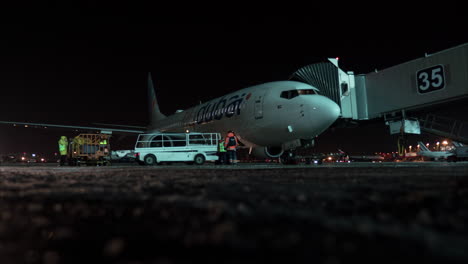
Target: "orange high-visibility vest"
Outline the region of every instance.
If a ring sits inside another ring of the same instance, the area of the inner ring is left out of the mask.
[[[236,150],[237,145],[238,147],[238,142],[237,137],[233,134],[235,133],[229,132],[231,133],[228,133],[225,139],[225,140],[224,144],[227,150]],[[230,137],[234,137],[235,141],[236,142],[234,146],[231,146],[227,145],[229,144],[229,139]]]

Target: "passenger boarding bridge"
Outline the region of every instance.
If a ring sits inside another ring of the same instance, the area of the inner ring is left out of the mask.
[[[453,102],[468,98],[468,43],[432,54],[427,54],[423,57],[385,69],[365,74],[355,75],[352,71],[345,72],[339,68],[337,59],[331,59],[327,62],[318,63],[306,66],[295,72],[290,79],[308,83],[318,88],[323,95],[327,96],[340,105],[343,119],[348,120],[365,120],[383,118],[390,129],[390,134],[407,133],[420,134],[421,130],[425,132],[450,138],[457,141],[468,143],[468,122],[445,116],[440,116],[436,113],[428,113],[422,110],[449,102]]]

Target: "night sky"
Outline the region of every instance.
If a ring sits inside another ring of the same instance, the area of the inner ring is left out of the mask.
[[[449,32],[444,28],[450,25],[467,28],[461,11],[430,26],[418,20],[399,21],[375,20],[371,23],[364,18],[354,19],[352,23],[344,23],[349,20],[332,19],[325,12],[308,17],[298,16],[254,16],[250,15],[184,16],[170,16],[162,12],[113,11],[105,8],[77,8],[72,6],[52,7],[45,12],[24,11],[13,19],[2,19],[2,40],[0,44],[0,85],[2,93],[0,104],[0,120],[78,125],[91,125],[96,122],[145,126],[147,122],[146,82],[148,72],[152,73],[161,110],[164,114],[172,114],[178,109],[183,109],[236,90],[265,82],[283,80],[302,66],[323,61],[330,57],[339,57],[342,70],[367,73],[376,69],[382,69],[438,51],[468,42],[466,31]],[[0,153],[19,152],[56,152],[58,138],[61,134],[74,135],[72,131],[16,128],[1,125],[0,130]],[[336,145],[325,141],[336,138],[340,132],[332,131],[325,135],[319,146],[332,152]],[[387,142],[362,148],[361,151],[387,151],[392,146]],[[349,147],[342,138],[332,143],[340,142],[341,147]],[[376,131],[381,131],[381,125],[369,124]],[[358,138],[368,133],[355,129]]]

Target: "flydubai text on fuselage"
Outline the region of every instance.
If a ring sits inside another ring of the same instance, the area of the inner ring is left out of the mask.
[[[245,146],[255,148],[267,156],[275,156],[282,152],[282,144],[299,139],[313,139],[329,127],[340,116],[340,109],[338,105],[327,97],[318,94],[318,89],[304,83],[292,81],[278,81],[252,86],[223,96],[183,111],[179,111],[173,115],[166,117],[160,113],[154,94],[154,90],[150,91],[152,105],[150,131],[171,132],[195,131],[200,132],[218,132],[225,135],[228,130],[233,130]]]

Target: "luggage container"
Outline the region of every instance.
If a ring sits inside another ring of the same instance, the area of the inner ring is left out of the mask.
[[[69,145],[69,152],[68,161],[69,165],[74,166],[79,166],[83,164],[88,165],[102,166],[106,165],[110,165],[110,144],[109,140],[111,135],[107,134],[80,134],[72,139]]]

